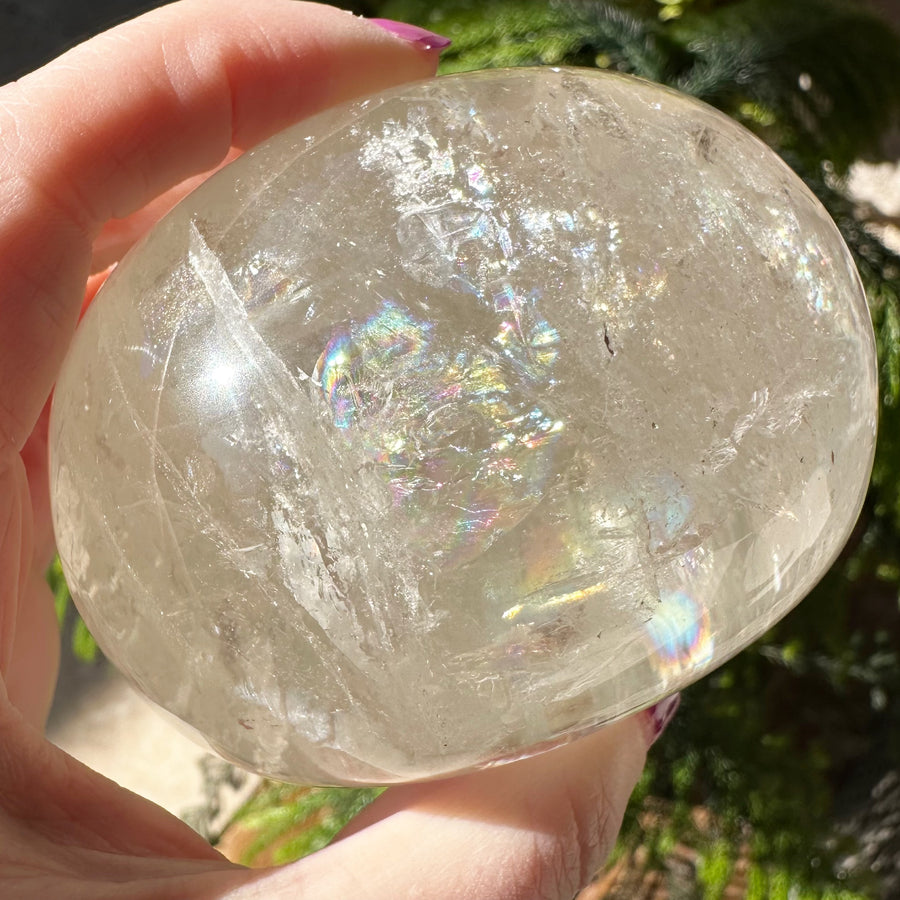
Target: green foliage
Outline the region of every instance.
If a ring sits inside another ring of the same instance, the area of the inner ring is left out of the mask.
[[[345,825],[382,792],[378,789],[312,788],[288,785],[276,782],[266,782],[238,812],[229,827],[226,839],[234,850],[235,844],[240,848],[231,854],[234,860],[248,866],[279,865],[296,860],[326,846]]]
[[[56,613],[60,627],[64,629],[71,620],[71,648],[76,658],[88,663],[96,662],[100,654],[98,645],[73,605],[59,559],[56,556],[47,573],[47,580],[53,593]]]
[[[72,634],[72,649],[75,656],[79,659],[85,662],[94,662],[98,658],[99,650],[98,645],[82,619],[79,616],[75,621]]]
[[[828,0],[724,0],[622,0],[618,2],[522,0],[443,0],[431,4],[414,0],[393,0],[376,6],[380,15],[414,21],[452,37],[454,43],[443,56],[443,71],[450,72],[489,67],[552,64],[602,66],[634,74],[675,87],[719,107],[765,137],[770,144],[812,166],[827,158],[839,172],[859,157],[877,153],[881,137],[900,112],[900,43],[883,22],[859,4]]]
[[[602,65],[662,80],[669,51],[659,48],[662,37],[654,17],[636,15],[616,5],[597,3],[549,3],[544,0],[445,0],[430,4],[409,0],[393,0],[381,6],[378,14],[416,22],[450,37],[454,43],[443,54],[441,71],[446,73],[493,67],[533,65]]]
[[[690,55],[690,65],[676,76],[672,85],[717,106],[760,131],[779,150],[797,155],[806,165],[816,166],[825,158],[841,172],[857,158],[878,152],[880,139],[888,125],[895,121],[900,104],[900,83],[894,74],[900,61],[900,46],[895,35],[861,5],[829,0],[746,0],[711,5],[708,13],[690,9],[670,27],[673,40]]]
[[[712,844],[701,858],[698,868],[698,880],[703,889],[703,900],[719,900],[722,896],[729,883],[734,865],[734,856],[731,846],[727,842],[720,840]]]
[[[70,595],[58,555],[53,561],[47,573],[47,580],[54,597],[54,603],[57,619],[60,626],[63,624],[70,601]]]
[[[881,396],[878,444],[870,495],[874,515],[890,517],[896,533],[900,535],[900,257],[881,243],[858,217],[852,203],[836,188],[837,180],[827,177],[829,169],[814,171],[805,170],[794,160],[795,168],[799,169],[836,221],[850,247],[867,292],[877,339]]]
[[[654,752],[643,785],[644,796],[668,797],[672,805],[668,823],[654,829],[640,823],[641,797],[623,832],[624,840],[662,846],[662,859],[672,839],[662,830],[673,822],[681,840],[693,840],[705,859],[698,872],[702,884],[711,891],[724,870],[723,849],[730,848],[732,862],[744,845],[752,862],[747,881],[758,897],[797,896],[808,890],[818,898],[835,889],[839,861],[852,847],[852,837],[843,837],[832,828],[840,798],[840,786],[858,777],[861,760],[897,761],[900,718],[900,673],[897,541],[885,522],[872,516],[854,556],[844,556],[806,602],[749,650],[687,691],[678,717]],[[870,873],[850,872],[841,888],[845,896],[877,896]],[[712,814],[715,827],[706,833],[697,833],[691,823],[691,811],[701,806]]]

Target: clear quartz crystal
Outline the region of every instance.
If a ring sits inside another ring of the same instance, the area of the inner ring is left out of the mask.
[[[192,726],[224,757],[279,779],[326,783],[387,783],[435,776],[533,753],[648,705],[736,653],[806,594],[839,552],[858,513],[870,471],[876,420],[875,346],[862,290],[847,249],[821,206],[781,161],[745,130],[708,106],[649,83],[590,70],[525,69],[484,72],[417,83],[324,113],[275,137],[216,176],[167,216],[115,272],[81,325],[56,391],[52,423],[52,486],[59,551],[78,607],[106,653],[150,698]]]

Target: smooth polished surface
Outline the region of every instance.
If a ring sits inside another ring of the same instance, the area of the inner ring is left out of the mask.
[[[728,118],[688,98],[645,82],[590,70],[525,69],[476,73],[407,86],[318,116],[276,137],[229,167],[177,207],[120,265],[84,319],[57,388],[51,429],[54,512],[60,553],[77,605],[107,654],[152,699],[195,728],[215,749],[245,766],[287,781],[383,783],[434,776],[536,752],[646,705],[695,679],[751,641],[810,590],[845,542],[864,496],[874,443],[876,400],[874,344],[865,299],[848,252],[824,210],[777,157]]]

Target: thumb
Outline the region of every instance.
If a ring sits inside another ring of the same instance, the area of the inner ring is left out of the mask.
[[[522,761],[442,781],[392,787],[352,822],[353,833],[303,861],[276,871],[244,873],[249,882],[228,896],[230,900],[296,898],[299,885],[315,897],[350,897],[360,895],[360,873],[365,873],[364,892],[368,900],[411,900],[430,896],[463,900],[570,900],[590,879],[612,848],[630,795],[642,771],[648,746],[660,731],[659,715],[655,710],[628,718],[561,748]]]

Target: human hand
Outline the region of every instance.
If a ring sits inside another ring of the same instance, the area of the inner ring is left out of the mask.
[[[273,871],[249,871],[232,865],[177,819],[77,763],[42,738],[59,656],[57,625],[44,574],[54,547],[49,512],[46,442],[46,403],[85,296],[103,277],[90,274],[106,265],[197,179],[231,155],[308,114],[351,97],[434,73],[438,48],[427,49],[414,33],[402,37],[329,7],[283,0],[184,0],[98,37],[0,91],[0,516],[0,895],[19,898],[345,897],[364,891],[368,898],[569,898],[590,876],[610,848],[649,744],[658,734],[672,705],[628,719],[569,746],[520,763],[438,782],[394,788],[369,807],[339,842],[304,861]]]

